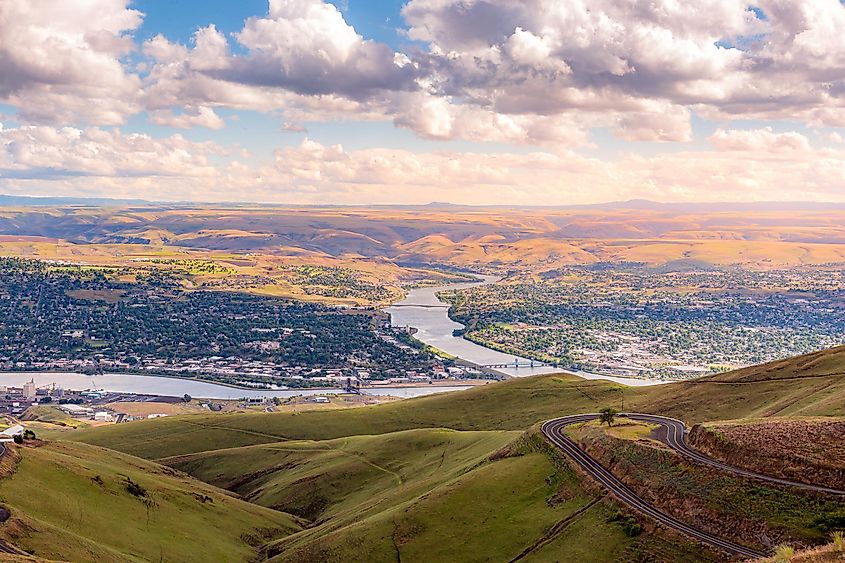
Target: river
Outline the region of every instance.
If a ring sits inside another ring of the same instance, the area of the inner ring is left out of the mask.
[[[277,397],[284,398],[299,395],[305,396],[344,392],[340,389],[298,389],[280,390],[240,389],[213,383],[179,378],[128,374],[111,374],[91,376],[76,373],[10,372],[0,374],[0,385],[20,387],[24,382],[34,379],[37,386],[55,384],[70,390],[102,389],[108,392],[182,397],[187,394],[193,397],[223,400],[250,397]],[[436,293],[445,289],[465,289],[495,282],[498,278],[494,276],[480,276],[484,281],[453,284],[411,290],[405,299],[386,309],[390,315],[394,326],[409,326],[417,329],[416,338],[447,353],[478,365],[513,364],[516,356],[499,352],[473,343],[461,337],[453,337],[453,330],[464,327],[448,317],[448,306],[436,297]],[[408,398],[469,388],[458,384],[453,386],[391,387],[366,388],[365,393],[372,395],[387,395]],[[587,379],[604,379],[627,385],[636,386],[666,383],[665,381],[608,376],[581,372],[570,372]],[[521,377],[559,372],[564,370],[550,367],[497,368],[501,372],[514,377]],[[520,363],[530,363],[530,359],[518,358]]]
[[[391,315],[391,324],[396,327],[412,327],[416,329],[415,338],[448,354],[478,365],[491,365],[514,364],[516,359],[520,364],[531,363],[530,359],[503,353],[474,343],[462,337],[455,337],[452,332],[465,326],[450,319],[448,315],[449,306],[438,299],[436,293],[445,290],[460,290],[494,283],[499,277],[479,275],[484,281],[459,283],[440,286],[417,288],[410,291],[405,299],[384,310]],[[663,380],[619,377],[567,370],[566,371],[587,379],[604,379],[631,386],[641,386],[668,383]],[[513,377],[522,377],[561,372],[565,369],[545,367],[518,367],[496,368],[497,371]]]
[[[207,382],[168,377],[127,374],[111,374],[92,376],[75,373],[19,372],[0,373],[0,385],[19,387],[33,378],[37,386],[55,384],[69,390],[103,389],[108,392],[182,397],[186,394],[199,398],[229,400],[251,397],[278,397],[283,398],[300,395],[309,396],[345,392],[340,389],[297,389],[281,390],[241,389]],[[408,398],[464,389],[468,386],[431,386],[420,387],[388,387],[368,388],[364,390],[367,395],[387,395]]]

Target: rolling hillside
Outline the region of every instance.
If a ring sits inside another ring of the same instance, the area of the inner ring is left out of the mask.
[[[232,505],[234,525],[214,537],[222,550],[258,550],[258,558],[276,561],[422,560],[607,561],[712,561],[720,557],[604,499],[604,491],[574,470],[563,455],[537,433],[537,422],[562,414],[592,412],[609,405],[633,410],[679,417],[690,423],[731,419],[795,420],[795,416],[827,417],[845,414],[845,347],[694,381],[635,389],[563,374],[508,381],[459,392],[360,408],[296,413],[241,413],[184,415],[120,425],[73,430],[62,436],[84,443],[57,442],[24,451],[20,468],[32,468],[0,481],[0,497],[23,522],[44,522],[39,534],[7,536],[13,543],[35,550],[38,555],[82,559],[88,547],[86,529],[65,525],[74,538],[65,552],[53,551],[42,532],[78,516],[18,493],[24,487],[54,487],[70,478],[67,506],[77,506],[101,485],[89,491],[91,480],[98,473],[118,504],[91,505],[103,511],[137,510],[145,504],[119,492],[124,474],[155,491],[162,524],[180,495],[167,487],[214,497],[214,507]],[[771,499],[780,498],[775,488],[760,496],[741,479],[732,480],[732,490],[749,492],[743,501],[747,514],[766,514],[771,528],[808,546],[824,539],[804,513],[779,525]],[[140,518],[133,545],[148,537],[160,549],[169,549],[174,538]],[[274,533],[243,530],[253,524],[249,513],[276,522]],[[649,459],[670,473],[689,470],[670,468],[671,456],[659,449]],[[109,538],[112,527],[93,518],[93,533]],[[715,483],[721,477],[704,472],[689,483]],[[826,519],[834,523],[839,506],[825,500]],[[130,548],[115,537],[108,546],[122,555]],[[768,548],[764,537],[756,535],[747,541],[763,551]],[[795,493],[803,508],[814,506],[814,498]],[[58,479],[57,457],[72,471]],[[244,500],[222,496],[217,486],[229,490]],[[235,531],[256,544],[230,540]],[[214,510],[208,503],[197,502],[191,509]],[[642,454],[630,449],[631,464]],[[160,482],[149,482],[151,475],[162,476]],[[92,445],[126,452],[121,455]],[[130,557],[149,557],[129,550]],[[723,513],[717,522],[732,521]]]
[[[161,463],[191,474],[204,481],[237,493],[250,502],[294,514],[313,522],[344,514],[356,517],[367,511],[360,509],[362,505],[376,505],[396,494],[405,499],[411,498],[480,464],[492,453],[504,448],[520,436],[520,432],[462,432],[439,429],[420,429],[372,436],[355,436],[323,441],[291,441],[211,451],[162,459]]]
[[[12,515],[0,528],[0,536],[3,540],[38,556],[56,560],[117,562],[158,560],[163,557],[170,561],[248,560],[255,557],[264,542],[285,536],[302,528],[297,518],[245,502],[222,490],[165,467],[116,452],[77,443],[51,442],[17,449],[4,458],[4,475],[0,482],[0,502]],[[7,459],[10,454],[20,458],[13,462]]]
[[[154,206],[112,207],[9,207],[0,209],[0,251],[5,254],[53,259],[61,246],[61,253],[108,257],[116,245],[133,254],[160,248],[178,254],[190,250],[246,253],[263,255],[358,259],[382,258],[399,263],[447,264],[460,267],[548,271],[568,265],[606,262],[660,265],[683,260],[722,266],[742,266],[761,269],[845,263],[845,210],[840,208],[788,207],[713,208],[618,204],[598,207],[501,209],[443,206],[403,208],[399,207],[273,207]]]
[[[389,561],[401,557],[410,560],[482,560],[492,554],[508,559],[522,557],[532,561],[550,543],[566,543],[568,553],[583,560],[602,560],[660,554],[665,561],[706,558],[705,553],[683,541],[676,546],[655,535],[631,539],[617,523],[607,524],[613,509],[595,502],[602,495],[582,488],[578,476],[535,436],[526,436],[519,432],[464,432],[440,429],[422,429],[377,435],[352,437],[323,441],[292,441],[190,454],[161,460],[165,464],[244,495],[247,500],[307,517],[309,524],[304,531],[270,543],[265,550],[274,561]],[[588,538],[599,534],[603,546],[587,549]],[[576,526],[559,525],[578,518]],[[473,529],[484,529],[484,533],[469,533]]]
[[[581,487],[580,477],[551,451],[544,450],[541,443],[523,440],[479,465],[448,479],[424,493],[411,495],[405,500],[395,499],[359,516],[340,517],[270,544],[268,551],[272,561],[457,561],[513,560],[534,561],[560,560],[579,561],[710,561],[710,555],[682,538],[671,543],[658,534],[647,533],[633,538],[614,519],[615,509],[600,502],[601,492]]]
[[[695,426],[690,433],[690,439],[697,449],[733,465],[774,476],[807,483],[824,483],[830,487],[845,490],[845,448],[840,447],[845,431],[845,417],[793,417],[780,418],[752,419],[734,421],[719,421]]]
[[[378,434],[416,428],[450,428],[458,430],[524,430],[539,422],[559,415],[595,411],[607,405],[628,409],[680,418],[690,424],[713,420],[777,416],[845,416],[845,369],[845,346],[835,349],[697,380],[647,387],[627,387],[600,380],[587,380],[571,375],[553,375],[511,380],[457,393],[419,398],[365,408],[326,412],[213,415],[165,418],[129,425],[120,425],[88,429],[75,434],[75,439],[151,459],[216,449],[222,444],[238,446],[302,439],[321,440],[353,435]]]
[[[797,489],[778,486],[737,476],[708,466],[691,462],[669,450],[653,437],[653,426],[622,419],[611,428],[599,425],[597,421],[569,427],[566,433],[578,442],[582,448],[608,468],[628,486],[652,504],[701,529],[767,553],[775,545],[787,543],[810,545],[826,542],[828,536],[828,525],[845,515],[845,503],[840,499],[805,493]]]

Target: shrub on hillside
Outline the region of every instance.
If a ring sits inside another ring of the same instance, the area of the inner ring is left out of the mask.
[[[842,530],[838,530],[831,533],[831,538],[833,543],[836,550],[841,552],[845,547],[845,534]]]
[[[775,563],[789,563],[795,555],[795,551],[794,548],[788,545],[781,545],[776,548],[774,558]]]
[[[131,478],[127,477],[126,480],[126,490],[134,496],[143,498],[147,496],[147,490],[143,486],[138,483],[133,481]]]
[[[620,524],[625,534],[629,537],[634,537],[639,536],[642,532],[642,527],[635,516],[619,511],[607,521],[610,522],[616,522]]]

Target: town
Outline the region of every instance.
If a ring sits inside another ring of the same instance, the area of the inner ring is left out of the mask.
[[[16,421],[26,420],[33,415],[38,408],[54,408],[74,418],[104,423],[119,423],[139,419],[124,413],[117,412],[107,405],[124,401],[139,402],[148,402],[157,404],[182,401],[184,398],[165,397],[136,394],[113,393],[95,389],[77,390],[66,389],[54,383],[38,386],[33,378],[18,387],[4,385],[0,386],[0,415],[5,415]],[[166,414],[151,414],[143,418],[155,418]]]
[[[440,296],[452,305],[450,316],[468,327],[463,336],[481,345],[566,368],[602,374],[667,379],[688,379],[845,343],[845,275],[840,269],[819,267],[782,270],[717,269],[685,264],[673,269],[653,269],[637,265],[602,265],[594,267],[568,267],[541,278],[515,275],[505,281],[457,292],[445,291]]]
[[[59,371],[89,373],[122,372],[185,377],[238,386],[267,389],[321,387],[354,379],[357,385],[376,384],[419,383],[479,375],[438,356],[414,339],[408,329],[390,327],[389,316],[375,309],[333,307],[241,293],[205,290],[184,291],[176,278],[166,276],[122,281],[122,272],[101,268],[74,268],[18,259],[2,259],[0,278],[0,371]]]

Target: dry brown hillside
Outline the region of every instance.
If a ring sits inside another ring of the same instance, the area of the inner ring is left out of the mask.
[[[561,209],[547,208],[506,209],[447,206],[352,208],[322,207],[222,207],[44,208],[7,208],[0,210],[0,253],[37,256],[49,252],[45,247],[89,244],[224,251],[265,254],[365,258],[377,257],[408,263],[446,263],[463,267],[486,267],[547,270],[567,265],[600,262],[634,262],[654,265],[680,261],[765,268],[845,263],[845,209],[834,207],[825,210],[815,207],[793,209],[768,207],[712,209],[704,207],[638,206],[617,205]]]

